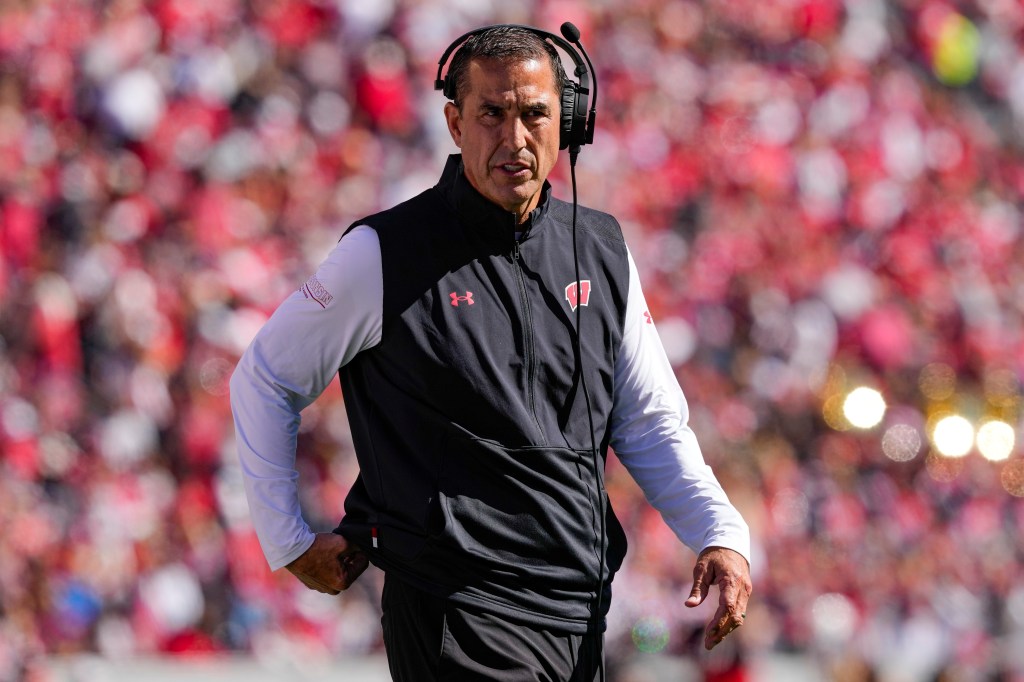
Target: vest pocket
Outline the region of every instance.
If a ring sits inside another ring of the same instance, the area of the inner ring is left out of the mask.
[[[439,500],[444,523],[432,540],[437,548],[466,558],[466,573],[494,577],[546,580],[552,588],[578,589],[596,581],[599,556],[600,509],[592,459],[589,452],[565,448],[540,446],[505,448],[495,442],[477,439],[454,437],[446,442],[438,483]]]

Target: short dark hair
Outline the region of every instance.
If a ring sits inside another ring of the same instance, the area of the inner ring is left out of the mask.
[[[497,26],[474,34],[462,44],[453,57],[445,79],[454,86],[450,90],[455,105],[461,110],[462,102],[469,86],[468,79],[469,64],[475,59],[493,59],[505,62],[511,62],[547,58],[554,74],[555,86],[559,97],[568,80],[561,59],[554,45],[530,30],[514,26]]]

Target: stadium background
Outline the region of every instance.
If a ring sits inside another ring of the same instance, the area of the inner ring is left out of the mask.
[[[1019,197],[1024,186],[1020,147],[1024,110],[1024,10],[1016,0],[536,0],[514,3],[484,0],[3,0],[0,17],[0,680],[241,679],[380,679],[379,573],[373,568],[341,599],[310,593],[288,575],[268,572],[249,522],[234,452],[226,382],[240,352],[277,303],[303,282],[350,221],[432,185],[451,146],[432,84],[438,56],[456,35],[487,22],[522,22],[555,31],[564,19],[576,23],[599,74],[598,133],[578,163],[581,202],[617,215],[644,276],[647,299],[688,398],[705,454],[753,529],[755,594],[745,628],[709,656],[698,651],[696,635],[709,613],[682,608],[693,557],[673,539],[613,459],[609,490],[632,539],[628,563],[618,577],[608,645],[614,680],[1024,680],[1024,579],[1021,572],[1024,478],[1020,447],[1024,257]],[[320,530],[333,527],[356,468],[339,391],[334,387],[304,414],[299,461],[309,518]],[[561,197],[568,196],[565,160],[552,178]]]

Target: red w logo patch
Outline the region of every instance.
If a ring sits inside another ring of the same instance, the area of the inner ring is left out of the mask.
[[[469,305],[473,305],[474,303],[472,292],[467,291],[465,295],[459,295],[455,292],[450,292],[451,305],[458,307],[462,301]]]
[[[578,305],[588,306],[591,288],[591,284],[590,280],[580,280],[579,292],[577,292],[577,282],[572,282],[565,287],[565,298],[569,303],[572,310],[575,311]]]

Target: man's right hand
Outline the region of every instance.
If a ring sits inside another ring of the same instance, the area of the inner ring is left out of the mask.
[[[336,595],[349,588],[368,566],[369,560],[359,547],[350,543],[341,535],[334,533],[318,533],[315,537],[314,543],[299,557],[285,567],[310,589],[327,594]]]

